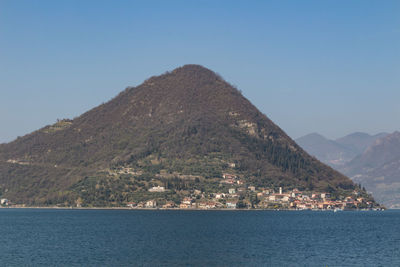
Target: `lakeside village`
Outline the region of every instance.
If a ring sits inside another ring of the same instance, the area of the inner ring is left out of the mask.
[[[346,197],[342,196],[336,197],[326,192],[302,192],[296,188],[291,190],[285,190],[281,187],[276,190],[269,188],[258,188],[251,185],[247,185],[235,175],[225,173],[220,184],[230,189],[220,192],[205,192],[195,189],[186,192],[182,197],[180,201],[170,201],[160,198],[160,194],[168,194],[170,190],[158,185],[147,189],[150,196],[154,193],[154,198],[146,201],[134,202],[129,202],[119,208],[140,209],[175,209],[190,210],[249,209],[282,210],[331,210],[335,211],[344,210],[380,210],[383,208],[376,208],[373,203],[361,196],[360,192],[354,190],[351,195]],[[0,207],[27,207],[23,204],[15,204],[3,197],[0,201]],[[76,208],[81,208],[81,204],[77,204]]]
[[[352,196],[343,197],[342,199],[333,199],[329,193],[323,192],[302,192],[297,189],[286,191],[280,186],[277,192],[269,188],[257,188],[254,186],[246,185],[234,175],[228,174],[223,174],[224,179],[220,182],[232,186],[227,193],[218,192],[206,194],[198,190],[194,190],[178,204],[172,201],[160,203],[155,199],[136,203],[131,202],[127,203],[127,207],[134,209],[189,209],[197,210],[224,209],[258,209],[281,210],[332,210],[336,211],[340,210],[373,209],[373,203],[361,197],[359,192],[355,190],[352,192]],[[154,193],[161,193],[169,191],[161,186],[154,186],[147,191]]]

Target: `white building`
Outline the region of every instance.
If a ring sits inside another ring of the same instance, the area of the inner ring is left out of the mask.
[[[185,197],[182,202],[182,204],[191,205],[192,201],[193,202],[191,198],[187,197]]]
[[[156,186],[157,187],[153,187],[148,190],[150,192],[165,192],[165,188],[164,187]]]
[[[236,203],[232,202],[227,202],[226,204],[227,208],[232,209],[236,209]]]
[[[146,202],[145,205],[146,208],[155,208],[156,206],[156,201],[154,200],[150,200]]]
[[[283,196],[282,198],[282,202],[289,202],[289,196]]]
[[[220,199],[224,197],[224,194],[216,194],[215,197],[215,199]]]
[[[323,199],[330,198],[330,194],[328,193],[321,193],[321,198]]]

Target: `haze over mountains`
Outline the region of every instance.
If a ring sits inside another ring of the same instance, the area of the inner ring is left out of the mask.
[[[326,139],[319,135],[313,134],[300,138],[296,140],[306,151],[320,159],[351,178],[356,182],[365,186],[368,191],[372,192],[376,199],[388,207],[395,208],[400,208],[400,132],[395,132],[391,134],[383,133],[372,136],[364,133],[355,133],[334,141]]]
[[[339,197],[351,193],[356,187],[350,179],[310,156],[292,140],[276,125],[258,110],[233,87],[213,72],[199,65],[186,65],[160,76],[152,77],[137,87],[129,87],[110,101],[95,108],[72,120],[61,120],[7,144],[0,145],[0,176],[1,194],[15,202],[31,204],[60,204],[71,205],[80,204],[96,206],[120,205],[130,201],[145,200],[155,196],[149,195],[148,189],[156,185],[165,185],[170,191],[162,197],[175,200],[183,197],[183,191],[198,189],[206,191],[219,186],[224,172],[228,172],[256,186],[293,188],[297,187],[301,190],[311,190],[327,191]]]
[[[366,133],[356,132],[334,140],[330,140],[317,133],[312,133],[299,138],[295,140],[297,143],[309,153],[330,166],[335,167],[341,166],[347,163],[365,151],[364,150],[371,145],[378,139],[387,135],[387,133],[381,133],[374,135],[370,135]]]
[[[352,178],[355,182],[360,183],[373,193],[373,195],[388,207],[395,208],[400,208],[400,132],[395,132],[377,140],[362,153],[340,169],[340,171]]]

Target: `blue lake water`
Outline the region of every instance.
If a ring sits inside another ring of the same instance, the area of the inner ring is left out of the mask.
[[[0,209],[0,258],[2,266],[50,265],[63,266],[246,266],[400,266],[400,211],[368,212],[322,212],[300,211],[151,211],[125,210],[68,210],[46,209]]]

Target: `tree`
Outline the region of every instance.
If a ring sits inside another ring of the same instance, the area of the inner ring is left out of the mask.
[[[236,208],[238,209],[247,208],[247,207],[246,203],[242,200],[239,200],[236,204]]]

